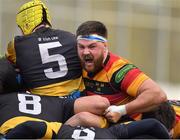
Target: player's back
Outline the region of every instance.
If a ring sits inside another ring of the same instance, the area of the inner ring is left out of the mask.
[[[0,133],[4,133],[7,130],[14,127],[15,126],[20,123],[23,122],[31,120],[37,120],[35,121],[45,120],[49,122],[60,122],[64,123],[68,118],[72,116],[72,111],[73,113],[72,106],[73,101],[62,99],[58,98],[60,97],[41,96],[32,94],[24,93],[8,93],[10,94],[5,94],[1,95],[0,102],[0,117],[1,115],[0,124]]]
[[[76,39],[74,35],[68,32],[60,30],[56,30],[49,28],[42,27],[38,29],[33,33],[29,35],[25,36],[19,36],[15,38],[16,62],[16,63],[19,68],[26,85],[32,93],[45,95],[56,96],[63,96],[67,95],[75,90],[80,90],[83,88],[82,83],[82,79],[81,75],[82,73],[81,68],[80,61],[78,57],[76,45]]]

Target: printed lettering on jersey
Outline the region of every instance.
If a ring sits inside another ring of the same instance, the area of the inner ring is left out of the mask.
[[[40,96],[35,95],[19,94],[18,93],[19,106],[19,110],[20,112],[30,114],[37,115],[41,113],[41,102],[40,104],[41,99]]]
[[[60,38],[57,36],[53,36],[51,37],[38,37],[38,41],[40,42],[45,41],[51,41],[58,40]]]
[[[99,81],[91,80],[87,78],[85,78],[83,79],[86,87],[86,91],[90,91],[97,94],[101,94],[106,95],[104,94],[109,95],[114,94],[115,90],[114,90],[109,82],[103,82]]]
[[[115,81],[116,83],[120,83],[124,77],[127,72],[134,68],[137,68],[132,64],[128,64],[124,66],[117,72],[117,74],[115,76]]]
[[[72,136],[70,136],[74,139],[83,139],[90,140],[94,140],[95,136],[94,128],[93,127],[89,128],[80,127],[79,129],[74,130]]]
[[[53,68],[50,68],[44,69],[45,76],[50,79],[53,79],[63,77],[68,73],[68,69],[66,59],[63,55],[59,54],[56,54],[50,55],[49,50],[53,48],[60,47],[63,45],[58,41],[54,42],[43,43],[39,44],[39,48],[42,61],[43,65],[44,64],[52,62],[57,62],[58,64],[59,69],[58,71],[54,71]]]

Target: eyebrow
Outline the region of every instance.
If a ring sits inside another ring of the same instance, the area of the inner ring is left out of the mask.
[[[94,42],[92,43],[88,45],[87,44],[86,46],[90,46],[96,44],[98,42]],[[85,46],[85,45],[84,45],[81,43],[77,43],[78,45]]]

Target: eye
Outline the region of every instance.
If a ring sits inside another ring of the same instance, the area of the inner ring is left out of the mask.
[[[93,44],[88,47],[90,49],[94,49],[96,46],[96,44]]]
[[[79,49],[84,49],[84,46],[79,44],[77,45]]]

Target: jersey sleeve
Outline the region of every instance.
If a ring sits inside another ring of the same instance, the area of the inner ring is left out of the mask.
[[[6,54],[7,59],[13,63],[16,63],[16,54],[14,46],[14,38],[12,42],[11,40],[8,44],[7,50],[5,56]]]
[[[115,72],[113,76],[114,77],[113,79],[116,85],[118,85],[117,87],[122,91],[128,94],[133,97],[136,97],[137,95],[138,89],[145,80],[149,78],[147,75],[146,75],[138,68],[133,64],[129,63],[125,63],[122,67]]]
[[[138,90],[141,85],[145,80],[149,79],[149,77],[143,73],[140,69],[133,67],[135,68],[133,68],[127,72],[126,76],[125,74],[123,81],[122,79],[121,88],[123,90],[127,92],[125,93],[127,93],[131,96],[136,97],[137,95]]]

